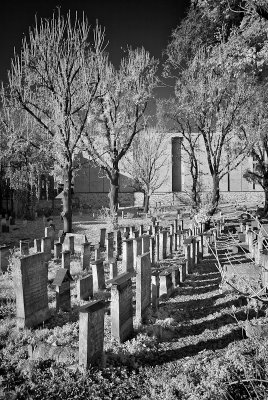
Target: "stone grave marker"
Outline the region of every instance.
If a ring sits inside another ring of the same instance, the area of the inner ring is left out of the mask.
[[[107,260],[113,258],[114,248],[114,232],[108,232],[106,242],[106,246]]]
[[[100,247],[103,249],[105,246],[106,230],[106,228],[101,228],[100,231]]]
[[[45,238],[41,238],[41,252],[45,253],[45,260],[46,262],[50,260],[51,258],[51,239],[48,237],[43,237]]]
[[[29,240],[20,240],[20,254],[23,256],[29,255]]]
[[[123,240],[123,244],[122,265],[122,269],[126,272],[131,272],[134,270],[133,251],[133,239],[130,238],[130,239]]]
[[[79,319],[79,364],[82,368],[87,369],[91,366],[97,365],[102,367],[103,363],[103,353],[104,331],[104,325],[105,303],[102,301],[94,301],[80,308]]]
[[[142,254],[142,238],[140,237],[138,237],[133,240],[133,261],[134,269],[136,269],[137,257],[138,256]]]
[[[91,297],[93,296],[93,278],[92,274],[90,274],[86,276],[77,280],[77,298],[80,300],[87,300]]]
[[[159,233],[159,260],[161,260],[166,259],[167,255],[167,232],[168,231],[164,230]]]
[[[45,227],[45,237],[50,237],[51,243],[51,248],[54,249],[55,234],[55,230],[53,226],[48,226],[50,227]]]
[[[91,244],[88,242],[86,242],[81,244],[81,259],[82,269],[85,269],[90,267],[90,260],[91,256],[90,247]]]
[[[155,237],[151,236],[149,238],[149,242],[150,246],[149,247],[150,255],[151,265],[154,265],[155,263]]]
[[[159,303],[159,291],[160,287],[159,272],[154,272],[152,273],[151,282],[151,287],[152,301],[151,299],[152,304],[152,308],[153,310],[157,310]]]
[[[159,294],[161,298],[162,295],[166,295],[168,297],[171,295],[174,289],[172,280],[172,276],[171,271],[167,270],[163,270],[165,271],[161,271],[159,275],[160,283],[160,289]]]
[[[65,235],[64,246],[66,250],[70,250],[72,255],[73,254],[76,252],[81,252],[81,247],[83,243],[87,243],[88,241],[87,236],[84,234],[70,233],[66,233]],[[71,239],[71,243],[70,241],[68,245],[68,243],[69,237],[73,237],[73,239]]]
[[[142,254],[146,253],[150,251],[150,236],[148,235],[143,235],[141,236],[142,240]]]
[[[132,302],[133,298],[132,289],[132,284],[131,279],[134,273],[125,273],[120,275],[111,282],[112,286],[111,287],[111,334],[113,338],[120,342],[123,342],[130,338],[133,334],[133,313]]]
[[[70,251],[68,250],[64,250],[66,251],[62,251],[62,268],[65,269],[69,270],[70,273]]]
[[[36,253],[41,252],[41,239],[34,239],[34,252]]]
[[[12,247],[13,246],[7,245],[1,245],[0,248],[0,272],[4,273],[7,271],[9,263],[9,258],[11,254],[10,252]]]
[[[93,292],[94,294],[101,290],[105,289],[106,288],[105,281],[104,269],[104,265],[102,260],[94,260],[96,261],[92,262],[92,266],[93,286]]]
[[[115,238],[116,246],[116,259],[118,260],[122,254],[122,235],[120,230],[118,229],[116,232]]]
[[[58,242],[54,244],[54,258],[57,259],[61,258],[62,254],[62,243]]]
[[[114,257],[113,259],[108,260],[108,262],[107,262],[109,266],[109,275],[110,279],[113,279],[117,277],[118,271],[117,265],[117,261]]]
[[[16,297],[17,321],[18,328],[29,328],[37,326],[47,319],[49,318],[48,297],[47,291],[48,273],[47,265],[45,261],[44,253],[38,253],[20,258],[16,258],[13,267],[13,279]]]
[[[70,311],[71,309],[71,301],[70,286],[70,282],[73,281],[73,280],[68,269],[62,268],[60,268],[56,273],[55,280],[54,278],[53,285],[56,286],[56,311],[58,312],[60,309],[64,311]]]
[[[151,268],[150,253],[148,252],[137,257],[137,264],[136,287],[136,317],[139,321],[143,320],[147,310],[151,304]]]

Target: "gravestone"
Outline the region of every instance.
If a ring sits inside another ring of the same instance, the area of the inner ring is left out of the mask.
[[[159,303],[159,294],[160,286],[159,273],[157,272],[153,272],[152,274],[151,281],[151,285],[152,303],[152,308],[153,310],[157,310]]]
[[[12,247],[9,245],[3,245],[1,246],[0,247],[0,272],[4,273],[7,271],[9,263],[10,251]]]
[[[51,248],[54,249],[55,234],[55,230],[53,226],[48,226],[50,227],[45,227],[45,237],[50,237],[51,243]]]
[[[110,279],[112,279],[116,278],[118,273],[117,264],[117,260],[115,258],[108,260],[109,270],[109,275]]]
[[[47,319],[49,318],[48,297],[47,291],[48,273],[47,265],[45,261],[44,253],[37,253],[35,254],[20,258],[16,258],[13,265],[13,280],[16,297],[17,323],[18,327],[23,328],[29,328],[37,326]]]
[[[41,238],[41,253],[42,251],[45,255],[45,260],[46,262],[50,260],[51,258],[51,239],[48,237],[43,237],[45,238]]]
[[[163,260],[166,259],[167,255],[167,232],[168,231],[164,230],[159,233],[159,260]]]
[[[149,247],[150,255],[151,265],[154,265],[155,263],[155,238],[152,236],[150,236],[149,241],[150,246]]]
[[[125,273],[120,275],[112,281],[111,292],[111,334],[113,338],[120,342],[123,342],[130,338],[133,334],[133,315],[132,302],[133,298],[132,291],[132,285],[131,278],[133,275],[133,273]]]
[[[69,270],[70,273],[70,251],[68,250],[64,250],[66,251],[62,251],[62,268],[65,269]]]
[[[77,280],[77,298],[80,300],[88,300],[90,296],[91,298],[93,295],[93,278],[92,274],[90,274],[86,276]]]
[[[73,281],[73,280],[68,269],[62,268],[61,268],[57,270],[55,278],[52,285],[56,286],[56,309],[57,313],[60,309],[63,311],[70,311],[71,309],[71,303],[70,282]]]
[[[180,260],[180,264],[178,266],[180,273],[180,281],[183,282],[184,282],[185,279],[187,274],[187,268],[186,261],[182,262]]]
[[[131,238],[135,238],[135,226],[131,226],[129,229],[129,237]]]
[[[90,243],[88,242],[81,244],[81,259],[82,269],[85,269],[90,267],[90,260],[91,256],[90,249]]]
[[[27,240],[20,240],[20,254],[23,256],[29,255],[29,241]]]
[[[133,253],[133,239],[130,238],[130,239],[123,240],[122,264],[122,268],[124,272],[131,272],[134,270]]]
[[[87,369],[91,366],[97,365],[102,367],[103,363],[103,354],[104,332],[104,325],[105,303],[102,301],[95,301],[80,308],[79,319],[79,364],[82,368]]]
[[[135,270],[136,268],[137,256],[141,255],[142,253],[142,238],[140,237],[138,237],[133,240],[133,265]]]
[[[180,282],[180,270],[179,266],[173,266],[168,269],[171,273],[172,282],[174,287],[174,288],[178,286],[179,286]]]
[[[99,260],[100,258],[100,247],[99,243],[98,243],[94,245],[94,257],[95,261]]]
[[[151,268],[150,253],[148,252],[137,257],[137,264],[136,287],[136,318],[140,321],[142,321],[145,315],[146,311],[151,305]]]
[[[96,261],[92,262],[92,266],[93,286],[93,292],[94,294],[101,290],[105,289],[106,286],[105,283],[104,267],[103,262],[102,260],[94,260]]]
[[[148,235],[143,235],[141,236],[142,240],[142,251],[141,255],[142,254],[146,253],[150,251],[150,236]]]
[[[100,231],[100,247],[103,249],[105,246],[106,230],[106,228],[101,228]]]
[[[143,225],[140,225],[138,230],[139,232],[139,236],[142,236],[144,232],[144,228]]]
[[[41,239],[34,239],[34,252],[36,253],[41,252]]]
[[[116,259],[118,260],[122,254],[122,235],[120,230],[118,229],[116,232],[115,238],[116,246],[115,251],[116,249]]]
[[[61,258],[62,254],[62,243],[58,242],[54,244],[54,258],[57,259]]]
[[[114,232],[109,232],[107,235],[106,243],[106,247],[107,259],[108,260],[112,258],[113,258],[114,246]]]
[[[73,255],[75,251],[74,242],[74,238],[73,234],[66,234],[64,241],[64,242],[63,246],[64,250],[69,250],[71,255]]]
[[[166,295],[168,297],[171,295],[174,289],[172,280],[172,276],[171,271],[167,270],[163,270],[165,271],[160,272],[159,276],[160,282],[160,289],[159,294],[161,298],[162,295]]]
[[[160,258],[159,257],[160,247],[159,238],[159,234],[156,234],[155,237],[155,262],[159,262]]]

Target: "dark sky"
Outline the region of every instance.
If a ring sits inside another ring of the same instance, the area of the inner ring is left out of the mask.
[[[132,1],[122,0],[76,0],[72,1],[68,0],[5,0],[1,7],[0,40],[0,80],[6,80],[7,71],[10,67],[10,62],[14,52],[14,47],[19,51],[23,34],[28,34],[29,26],[33,26],[35,22],[35,14],[38,18],[43,17],[50,17],[59,5],[63,14],[70,10],[74,12],[77,11],[81,16],[84,11],[91,25],[94,26],[97,18],[101,25],[105,27],[106,31],[106,38],[109,43],[108,49],[112,61],[117,65],[127,45],[134,47],[143,46],[155,57],[161,60],[162,53],[168,43],[172,30],[177,26],[184,15],[191,0],[136,0]],[[171,92],[167,88],[163,88],[156,91],[159,96],[166,96]]]

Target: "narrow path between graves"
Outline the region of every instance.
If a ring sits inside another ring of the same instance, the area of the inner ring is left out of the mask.
[[[186,279],[175,291],[171,298],[161,302],[156,317],[155,323],[163,326],[162,339],[159,344],[158,351],[159,357],[157,364],[178,360],[195,355],[203,350],[217,350],[225,348],[229,343],[242,339],[245,335],[242,325],[247,316],[245,307],[247,303],[245,297],[227,287],[222,291],[220,290],[221,276],[215,264],[215,257],[211,254],[206,256]],[[232,257],[232,263],[254,268],[254,264],[244,254],[226,255],[234,243],[232,238],[222,235],[216,244],[221,262],[228,263],[228,258]],[[165,260],[165,264],[176,263],[176,256],[171,260]],[[250,314],[249,318],[255,316]]]

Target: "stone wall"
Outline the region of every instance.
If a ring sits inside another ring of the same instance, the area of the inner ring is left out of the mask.
[[[75,197],[79,199],[81,205],[90,207],[92,209],[99,209],[102,207],[109,207],[109,200],[108,193],[75,193]],[[119,205],[122,206],[133,206],[134,204],[134,194],[132,193],[119,193]]]

